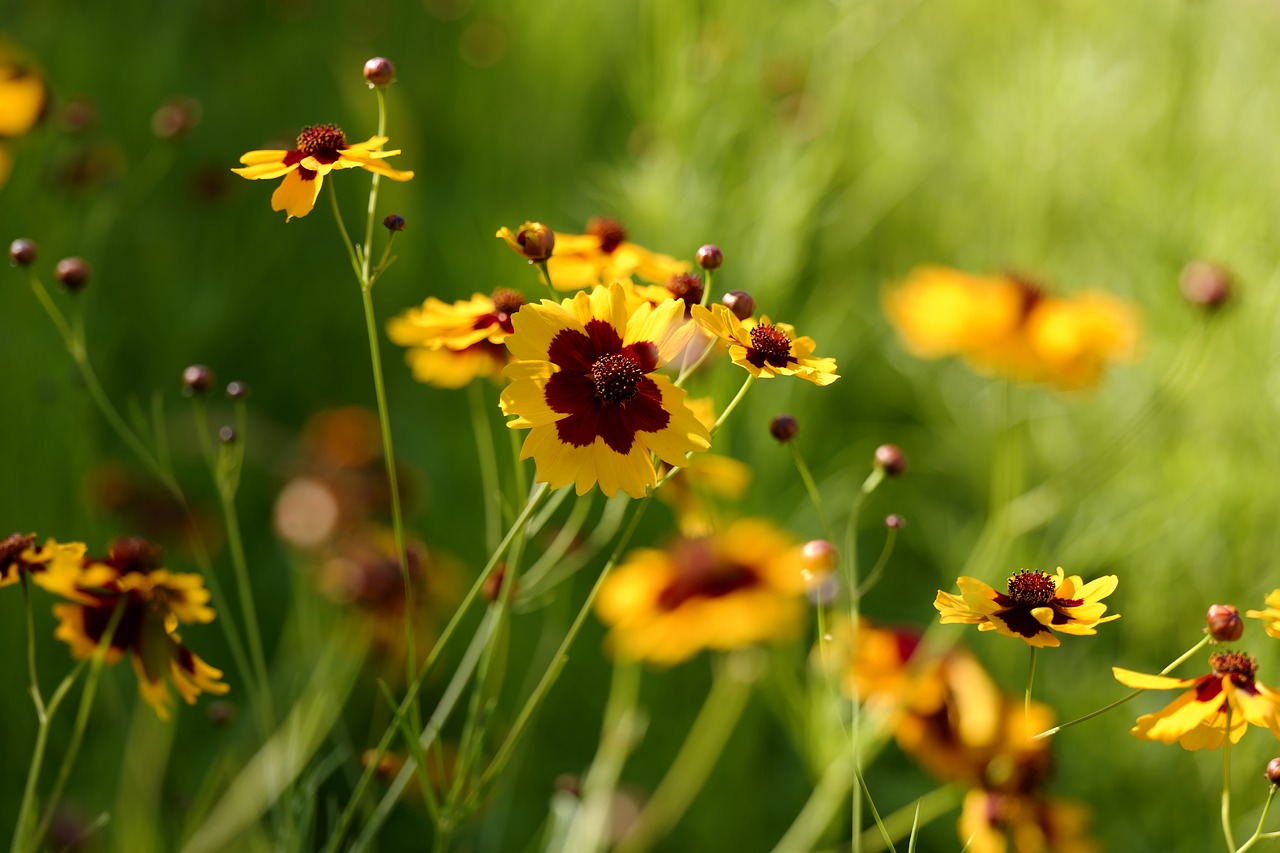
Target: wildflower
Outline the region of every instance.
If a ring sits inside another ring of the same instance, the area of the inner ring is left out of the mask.
[[[444,388],[461,388],[478,377],[498,376],[507,362],[504,340],[513,332],[511,318],[524,304],[524,297],[515,290],[497,289],[490,298],[477,293],[471,299],[450,304],[429,297],[420,308],[408,310],[388,323],[388,336],[394,343],[411,347],[405,357],[418,381]]]
[[[0,42],[0,140],[22,136],[30,132],[43,115],[48,105],[48,91],[43,77],[12,51],[7,44]],[[6,145],[0,145],[0,189],[5,185],[13,166],[13,156]]]
[[[938,591],[934,605],[940,613],[942,624],[977,624],[980,631],[996,631],[1005,636],[1017,638],[1034,647],[1056,647],[1061,644],[1053,632],[1081,635],[1093,635],[1097,625],[1119,618],[1119,614],[1103,617],[1107,606],[1100,601],[1116,589],[1119,580],[1115,575],[1104,576],[1085,585],[1079,576],[1065,577],[1060,566],[1055,577],[1040,571],[1021,570],[1008,579],[1008,594],[1001,593],[972,577],[958,577],[959,595]]]
[[[539,264],[549,260],[556,244],[556,234],[548,227],[542,223],[526,221],[517,231],[513,232],[507,227],[501,227],[494,236],[504,239],[510,248],[530,262]]]
[[[614,219],[596,218],[589,221],[586,233],[581,235],[556,233],[554,250],[547,262],[548,273],[552,284],[557,290],[571,291],[635,277],[650,283],[662,285],[674,276],[692,271],[690,265],[666,255],[655,253],[628,241],[626,228]]]
[[[77,660],[93,656],[118,610],[118,621],[104,659],[108,664],[117,662],[126,653],[130,653],[142,698],[151,705],[161,719],[168,719],[172,698],[165,681],[166,675],[186,703],[193,704],[200,693],[225,694],[230,688],[220,681],[223,672],[209,665],[184,646],[176,632],[179,623],[208,623],[216,617],[208,603],[210,596],[199,575],[173,573],[161,567],[160,549],[145,540],[123,539],[113,543],[105,560],[86,558],[73,559],[68,551],[59,552],[36,582],[78,603],[54,605],[53,613],[60,620],[54,636],[68,643]]]
[[[364,142],[349,145],[343,131],[336,125],[327,124],[305,127],[298,137],[295,150],[251,150],[241,157],[242,168],[232,168],[234,172],[250,180],[285,178],[272,195],[272,210],[285,210],[289,219],[307,215],[312,209],[326,175],[331,171],[358,167],[397,181],[408,181],[415,175],[412,171],[397,171],[381,161],[385,158],[399,154],[400,150],[382,151],[387,138],[375,136]]]
[[[1074,390],[1098,385],[1106,363],[1132,361],[1137,348],[1137,324],[1131,308],[1124,302],[1102,292],[1085,292],[1068,299],[1047,298],[1037,304],[1026,322],[1026,333],[1032,353],[1039,363],[1038,376],[1062,390]]]
[[[1265,610],[1247,610],[1246,617],[1263,619],[1264,629],[1268,636],[1280,639],[1280,589],[1276,589],[1267,595],[1264,601],[1267,606]]]
[[[702,306],[694,306],[692,314],[699,325],[729,346],[730,358],[756,377],[795,376],[821,386],[831,384],[839,378],[834,358],[814,358],[814,341],[807,337],[796,337],[794,328],[787,324],[773,324],[766,315],[750,328],[737,318],[731,309],[723,305],[715,305],[709,310]]]
[[[1211,673],[1196,678],[1182,679],[1168,676],[1150,675],[1113,667],[1113,675],[1120,683],[1136,689],[1149,690],[1190,688],[1161,711],[1139,717],[1131,733],[1140,738],[1171,744],[1177,741],[1186,750],[1222,747],[1225,736],[1229,736],[1232,744],[1239,742],[1249,724],[1267,728],[1280,738],[1280,693],[1255,680],[1257,664],[1255,658],[1240,652],[1214,652],[1209,658]]]
[[[753,643],[790,638],[800,628],[804,613],[804,561],[801,550],[768,521],[746,518],[711,536],[681,540],[665,550],[643,549],[632,552],[604,583],[596,607],[600,619],[611,627],[608,641],[618,657],[671,665],[684,661],[704,648],[725,650]]]
[[[610,498],[620,490],[638,498],[657,483],[651,452],[674,467],[684,465],[687,454],[709,448],[710,433],[685,404],[685,392],[655,370],[683,348],[693,328],[683,323],[682,303],[673,300],[655,308],[645,304],[629,312],[624,287],[617,283],[556,303],[549,300],[524,306],[512,319],[515,331],[505,342],[515,360],[503,372],[512,381],[500,397],[503,413],[516,417],[507,426],[531,430],[522,447],[521,458],[535,458],[538,479],[556,489],[574,481],[578,495],[585,494],[596,482]]]
[[[1206,625],[1205,632],[1211,636],[1214,642],[1234,642],[1242,636],[1244,628],[1243,620],[1236,607],[1229,605],[1214,604],[1209,607],[1206,616]]]
[[[1085,833],[1090,817],[1088,808],[1076,802],[1046,797],[1038,793],[1005,792],[976,788],[966,793],[957,829],[959,838],[966,843],[965,849],[971,853],[1094,853],[1100,848]]]

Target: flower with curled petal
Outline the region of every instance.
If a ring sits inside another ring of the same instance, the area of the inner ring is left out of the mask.
[[[1058,647],[1060,643],[1054,632],[1081,635],[1095,634],[1097,625],[1120,618],[1118,614],[1103,617],[1107,607],[1101,600],[1115,590],[1119,580],[1112,574],[1085,584],[1079,576],[1065,577],[1060,566],[1054,576],[1040,571],[1021,570],[1008,579],[1008,593],[1001,593],[973,577],[958,577],[959,595],[938,591],[934,605],[940,613],[942,624],[977,624],[980,631],[995,631],[1005,636],[1019,639],[1034,647]]]
[[[776,376],[795,376],[820,386],[829,385],[838,379],[836,360],[832,358],[819,358],[814,356],[814,341],[806,336],[796,336],[794,327],[784,323],[773,324],[766,315],[752,325],[743,324],[725,305],[716,304],[709,309],[700,305],[692,306],[691,315],[703,329],[729,346],[730,359],[758,378],[770,378]]]

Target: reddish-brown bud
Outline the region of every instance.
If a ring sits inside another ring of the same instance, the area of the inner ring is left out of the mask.
[[[232,381],[226,387],[225,392],[228,398],[234,401],[244,400],[249,396],[250,390],[248,385],[239,381]]]
[[[395,81],[395,66],[389,59],[382,57],[373,57],[366,62],[363,69],[363,74],[371,88],[386,88]]]
[[[1209,311],[1215,311],[1229,300],[1233,291],[1232,276],[1227,270],[1217,265],[1201,261],[1196,261],[1187,265],[1180,274],[1179,284],[1184,297],[1188,302]]]
[[[829,541],[820,539],[807,542],[802,548],[803,569],[810,573],[806,579],[830,572],[836,568],[838,561],[838,551]]]
[[[726,292],[722,298],[722,302],[734,315],[738,320],[745,320],[751,317],[755,311],[755,301],[748,293],[738,290]]]
[[[498,232],[513,250],[533,263],[542,263],[552,256],[555,244],[555,235],[551,228],[539,222],[526,222],[513,234],[509,229],[503,228]]]
[[[907,462],[904,454],[896,445],[886,444],[877,447],[874,453],[874,459],[875,465],[882,469],[887,476],[894,477],[900,476],[907,471]]]
[[[35,261],[38,255],[36,244],[32,240],[25,238],[18,238],[11,242],[9,249],[9,257],[13,266],[26,267]]]
[[[1270,760],[1266,766],[1265,775],[1268,781],[1274,786],[1280,786],[1280,756]]]
[[[226,700],[215,700],[209,703],[206,714],[210,723],[217,727],[225,727],[234,723],[237,713],[236,705]]]
[[[896,514],[891,514],[886,517],[884,523],[887,528],[895,530],[902,530],[906,525],[906,521],[903,516]]]
[[[184,393],[188,396],[202,396],[211,388],[215,381],[215,375],[212,369],[205,365],[195,364],[187,367],[183,370],[181,379]]]
[[[83,259],[79,257],[68,257],[59,261],[55,268],[55,277],[69,292],[76,293],[83,289],[88,283],[91,272],[89,264]]]
[[[233,426],[225,425],[219,429],[218,434],[219,440],[224,444],[232,444],[238,441],[239,437],[237,432]]]
[[[199,124],[202,113],[201,102],[189,97],[177,97],[160,106],[153,114],[151,124],[153,134],[159,139],[172,139],[180,136],[191,130]]]
[[[1244,628],[1244,622],[1237,608],[1230,605],[1215,604],[1210,606],[1207,612],[1205,632],[1209,634],[1215,642],[1234,642],[1242,636]]]
[[[714,271],[719,269],[723,262],[723,254],[721,248],[711,243],[698,248],[696,255],[696,262],[703,270]]]
[[[392,214],[385,217],[382,224],[389,231],[394,233],[403,232],[406,227],[406,223],[403,217],[398,214]]]
[[[785,443],[793,439],[799,433],[799,425],[795,418],[788,414],[779,414],[771,420],[769,428],[770,433],[779,443]]]

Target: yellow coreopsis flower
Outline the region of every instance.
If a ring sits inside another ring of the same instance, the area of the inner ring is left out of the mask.
[[[979,580],[969,577],[958,577],[959,595],[938,591],[934,605],[940,613],[942,624],[977,624],[980,631],[996,631],[1002,635],[1019,639],[1034,647],[1058,647],[1060,643],[1054,632],[1079,635],[1096,634],[1096,626],[1119,618],[1118,614],[1102,617],[1108,607],[1100,601],[1115,590],[1119,580],[1115,575],[1105,576],[1085,584],[1079,576],[1064,577],[1063,569],[1058,567],[1055,577],[1040,571],[1021,570],[1008,580],[1008,593],[1001,593]]]
[[[416,379],[427,384],[450,389],[463,387],[476,378],[498,376],[507,362],[504,341],[513,331],[511,317],[524,305],[525,299],[518,291],[498,288],[490,297],[475,293],[471,299],[447,304],[435,298],[428,298],[420,308],[409,309],[388,323],[388,336],[394,343],[411,347],[406,357]]]
[[[1141,690],[1188,689],[1163,710],[1139,717],[1131,733],[1140,738],[1171,744],[1177,742],[1186,750],[1220,748],[1228,735],[1232,744],[1239,742],[1250,724],[1268,729],[1280,739],[1280,693],[1255,680],[1257,662],[1251,656],[1238,652],[1214,652],[1210,657],[1211,673],[1196,678],[1182,679],[1168,676],[1150,675],[1113,666],[1113,675],[1121,684]]]
[[[554,250],[546,262],[549,276],[554,289],[568,291],[634,278],[655,284],[664,284],[675,276],[690,272],[692,265],[666,255],[656,253],[628,241],[625,227],[614,219],[596,218],[589,221],[586,234],[554,233]]]
[[[307,215],[312,209],[321,189],[324,177],[332,171],[353,168],[360,168],[401,182],[410,180],[415,174],[411,171],[397,171],[381,161],[385,158],[399,154],[399,149],[387,151],[381,150],[388,138],[375,136],[361,143],[349,144],[342,129],[332,124],[305,127],[298,137],[295,149],[250,151],[240,158],[243,167],[231,170],[250,180],[285,178],[272,195],[272,210],[287,212],[287,220]]]
[[[793,326],[783,323],[773,324],[766,315],[753,325],[747,326],[724,305],[716,304],[709,309],[700,305],[692,306],[692,316],[701,327],[729,346],[730,359],[758,378],[770,378],[774,376],[795,376],[821,386],[831,384],[839,378],[835,359],[814,357],[814,341],[808,337],[797,337]]]
[[[549,300],[526,305],[512,319],[514,332],[505,342],[514,360],[503,373],[513,381],[501,395],[502,412],[515,417],[507,426],[530,429],[520,456],[535,459],[538,480],[556,488],[575,482],[577,494],[584,494],[595,484],[610,498],[620,490],[638,498],[657,483],[651,453],[675,467],[683,465],[687,454],[709,448],[710,433],[685,404],[686,392],[655,371],[683,348],[693,328],[684,323],[682,302],[674,300],[657,307],[645,304],[630,311],[625,289],[617,282],[557,303]]]

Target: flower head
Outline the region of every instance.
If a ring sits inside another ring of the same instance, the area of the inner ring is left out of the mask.
[[[784,323],[772,324],[767,316],[762,316],[757,324],[747,326],[725,305],[713,305],[710,309],[700,306],[693,306],[692,315],[701,327],[729,346],[730,358],[757,378],[769,378],[775,376],[795,376],[821,386],[830,384],[838,379],[835,359],[814,357],[814,341],[808,337],[797,337],[792,326]]]
[[[666,255],[655,253],[628,241],[626,228],[618,221],[602,217],[590,220],[585,235],[555,233],[553,252],[546,264],[552,285],[558,290],[569,291],[635,278],[654,284],[664,285],[674,276],[690,272],[691,265]]]
[[[934,602],[943,623],[977,624],[980,631],[996,631],[1003,635],[1020,639],[1034,647],[1056,647],[1061,644],[1053,632],[1081,635],[1095,634],[1097,625],[1119,618],[1119,614],[1103,617],[1107,606],[1100,601],[1116,589],[1119,580],[1113,575],[1101,577],[1087,584],[1078,576],[1065,577],[1060,566],[1055,577],[1043,572],[1021,570],[1008,579],[1008,593],[1001,593],[972,577],[958,577],[959,595],[939,591]]]
[[[1267,606],[1264,610],[1247,610],[1246,616],[1263,620],[1265,633],[1271,637],[1280,639],[1280,589],[1276,589],[1267,595],[1264,601]]]
[[[394,343],[411,347],[405,357],[418,381],[444,388],[461,388],[478,377],[498,376],[507,362],[504,341],[513,332],[512,317],[526,301],[518,291],[501,288],[488,297],[478,293],[470,299],[447,304],[435,298],[428,298],[420,308],[409,309],[387,323],[388,336]]]
[[[693,329],[683,323],[682,303],[673,299],[656,308],[646,304],[629,311],[626,290],[618,283],[556,303],[549,300],[524,306],[513,318],[514,333],[505,342],[514,360],[503,372],[512,381],[500,398],[504,414],[515,416],[508,427],[530,429],[520,456],[535,459],[538,480],[556,489],[574,481],[578,494],[585,494],[596,482],[608,497],[621,490],[636,498],[657,483],[650,453],[675,466],[682,466],[688,453],[709,448],[710,433],[685,404],[685,392],[655,370],[682,349]]]
[[[251,180],[285,178],[272,197],[272,210],[285,210],[288,219],[307,215],[312,209],[321,189],[324,177],[334,170],[361,168],[397,181],[408,181],[415,175],[412,171],[397,171],[381,161],[385,158],[399,154],[400,150],[382,151],[387,138],[375,136],[364,142],[349,145],[344,132],[337,125],[328,124],[306,127],[298,136],[295,149],[250,151],[241,157],[242,168],[232,168],[233,172]]]
[[[966,843],[965,849],[971,853],[1094,853],[1101,848],[1084,834],[1091,819],[1088,808],[1076,802],[1046,797],[1038,793],[1008,792],[976,788],[966,794],[957,828],[959,838]]]
[[[804,617],[803,595],[806,584],[801,549],[765,520],[744,519],[711,536],[681,540],[665,550],[643,549],[632,552],[604,583],[596,607],[598,615],[611,629],[608,642],[619,657],[673,666],[705,648],[726,649],[794,636]]]

